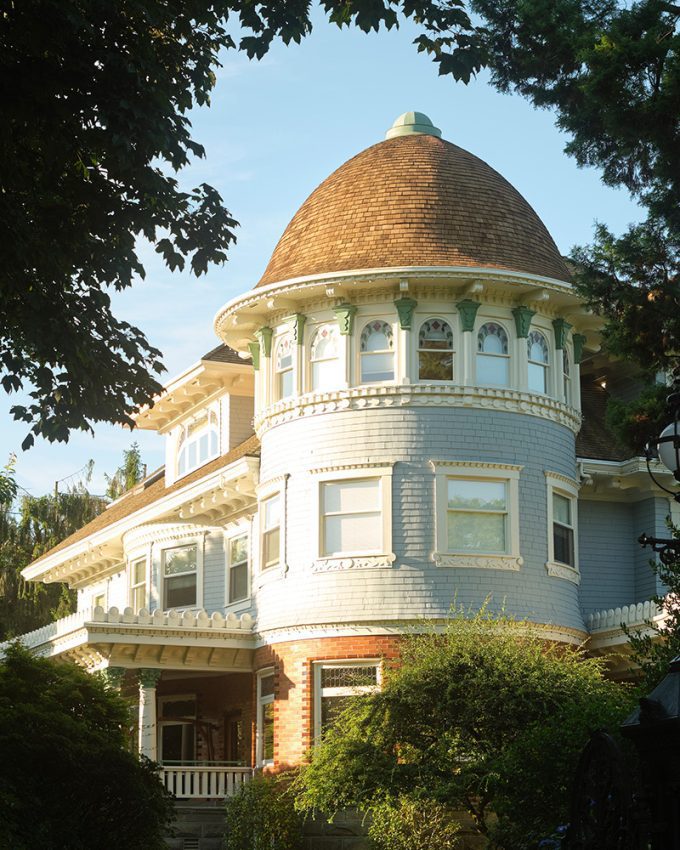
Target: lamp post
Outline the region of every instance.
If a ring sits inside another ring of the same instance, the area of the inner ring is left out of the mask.
[[[670,490],[661,484],[654,475],[651,468],[651,461],[656,455],[659,460],[673,475],[676,481],[680,484],[680,392],[672,392],[667,399],[667,406],[674,420],[662,431],[656,442],[656,451],[648,443],[645,450],[645,455],[648,473],[650,477],[659,488],[673,497],[676,502],[680,503],[680,490]],[[643,547],[650,546],[653,552],[657,553],[662,563],[668,565],[680,555],[680,539],[657,538],[644,533],[639,536],[638,541]]]

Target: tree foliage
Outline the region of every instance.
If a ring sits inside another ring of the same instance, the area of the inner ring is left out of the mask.
[[[107,850],[115,846],[139,850],[164,849],[164,832],[172,817],[172,804],[150,761],[140,760],[125,748],[129,723],[128,704],[96,675],[90,675],[71,664],[36,658],[15,644],[8,649],[0,667],[0,750],[3,754],[3,769],[0,775],[0,846],[14,850],[65,850]]]
[[[8,494],[4,503],[0,497],[0,641],[32,630],[75,611],[75,593],[64,584],[58,583],[26,582],[20,574],[23,569],[100,514],[108,505],[108,498],[91,494],[88,489],[92,468],[92,461],[87,465],[84,477],[74,481],[63,491],[36,497],[25,491],[19,491],[15,482],[13,465],[11,461],[0,476],[0,494],[4,475]],[[144,468],[137,444],[133,444],[124,454],[123,463],[112,477],[106,476],[112,490],[115,484],[117,496],[138,481]]]
[[[106,497],[112,500],[117,499],[143,479],[146,473],[146,466],[142,460],[138,443],[134,442],[129,449],[123,451],[123,463],[112,476],[105,474],[107,484]]]
[[[580,752],[592,730],[605,726],[615,727],[631,706],[628,689],[604,679],[602,666],[576,649],[550,644],[530,633],[530,625],[495,617],[483,611],[472,619],[454,616],[443,635],[430,633],[405,639],[402,665],[387,674],[382,693],[358,699],[312,751],[310,765],[303,770],[298,786],[298,807],[329,813],[355,806],[369,814],[387,800],[422,800],[423,812],[431,805],[442,806],[452,816],[458,809],[468,812],[489,847],[517,850],[532,848],[566,819],[570,782]],[[425,833],[422,848],[430,847]]]
[[[285,775],[273,776],[262,775],[241,786],[237,794],[226,799],[226,821],[225,850],[290,850],[299,850],[302,846],[302,819],[293,806],[289,777]]]

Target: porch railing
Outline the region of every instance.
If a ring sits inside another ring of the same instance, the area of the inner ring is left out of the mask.
[[[161,772],[165,788],[176,797],[182,799],[220,799],[232,796],[253,777],[253,769],[249,767],[243,767],[208,765],[195,765],[193,766],[161,766]]]

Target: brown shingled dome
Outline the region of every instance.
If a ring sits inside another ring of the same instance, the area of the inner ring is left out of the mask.
[[[366,149],[336,170],[309,196],[288,225],[275,250],[258,286],[310,275],[352,270],[414,266],[488,267],[528,273],[568,281],[569,273],[551,236],[531,206],[502,176],[480,159],[457,146],[431,135],[413,135],[395,137]]]

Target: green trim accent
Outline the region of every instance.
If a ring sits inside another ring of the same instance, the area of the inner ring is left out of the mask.
[[[580,364],[583,354],[583,349],[587,339],[585,335],[576,333],[572,337],[574,352],[574,360],[576,364]]]
[[[469,299],[464,299],[456,303],[459,313],[463,332],[472,332],[474,329],[474,325],[477,312],[481,304],[479,302]]]
[[[358,308],[354,305],[347,303],[343,303],[332,308],[338,324],[341,335],[352,335],[354,328],[354,317]]]
[[[302,345],[304,341],[304,328],[307,318],[305,314],[294,314],[292,326],[294,340],[297,345]]]
[[[249,342],[248,347],[250,351],[253,367],[255,371],[259,371],[260,361],[260,346],[259,342],[255,341],[256,342]]]
[[[569,331],[572,327],[572,325],[562,318],[558,318],[552,321],[555,334],[556,346],[557,349],[565,349],[567,337]]]
[[[126,671],[126,668],[113,666],[114,667],[108,667],[102,670],[101,674],[107,684],[112,688],[119,690],[122,686]]]
[[[515,320],[517,336],[520,338],[527,338],[530,330],[531,321],[536,312],[535,310],[531,310],[528,306],[521,305],[511,310]]]
[[[155,688],[161,676],[161,670],[149,668],[141,668],[137,670],[139,685],[143,688]]]
[[[395,300],[394,304],[397,310],[401,329],[410,330],[411,328],[413,312],[417,304],[416,300],[406,297],[402,297]]]
[[[270,328],[265,326],[256,331],[255,334],[259,341],[263,355],[266,357],[270,357],[271,353],[273,330]]]

